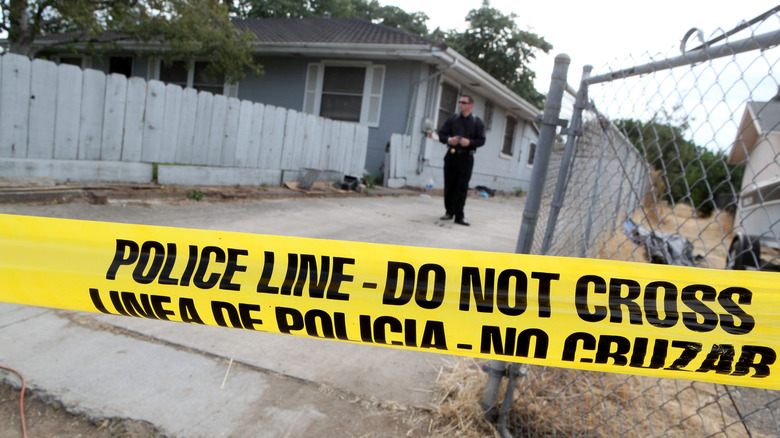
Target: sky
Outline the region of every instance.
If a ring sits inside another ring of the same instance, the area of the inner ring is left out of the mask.
[[[506,15],[517,14],[516,23],[520,29],[536,33],[554,46],[549,55],[541,53],[532,66],[537,75],[536,88],[543,93],[547,93],[555,56],[563,52],[571,57],[568,81],[573,85],[579,84],[583,66],[590,63],[594,68],[593,74],[600,74],[600,68],[607,64],[621,66],[614,60],[625,60],[630,55],[635,57],[645,54],[669,53],[670,48],[680,46],[680,42],[687,31],[694,27],[701,29],[706,37],[712,35],[719,28],[725,31],[731,30],[742,21],[747,21],[778,5],[778,0],[660,0],[639,2],[628,0],[592,0],[588,2],[567,0],[526,1],[518,0],[491,0],[489,5]],[[460,0],[443,3],[439,0],[380,0],[380,4],[397,6],[408,12],[424,12],[430,18],[427,24],[430,30],[435,28],[465,30],[469,24],[464,19],[469,11],[481,7],[481,0]]]

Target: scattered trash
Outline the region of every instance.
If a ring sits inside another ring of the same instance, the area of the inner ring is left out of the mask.
[[[298,187],[303,190],[309,190],[312,186],[317,180],[319,176],[319,171],[311,169],[306,169],[303,174],[298,183]]]
[[[345,175],[341,184],[340,187],[342,190],[346,190],[350,191],[358,189],[357,188],[359,183],[359,179],[358,178],[353,176]]]
[[[701,255],[693,255],[694,248],[692,243],[684,237],[679,235],[653,231],[645,229],[636,225],[630,218],[623,222],[624,233],[636,244],[641,244],[645,246],[648,260],[652,263],[661,264],[667,264],[683,266],[696,266],[705,258]]]
[[[495,190],[485,186],[480,185],[475,187],[479,195],[486,198],[495,196],[496,191]]]

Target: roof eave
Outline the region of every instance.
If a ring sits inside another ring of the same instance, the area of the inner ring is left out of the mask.
[[[480,90],[485,90],[494,98],[501,104],[520,117],[526,120],[534,121],[541,111],[533,105],[518,95],[458,52],[448,47],[443,53],[448,57],[455,61],[453,69],[471,81],[469,85]]]
[[[282,54],[291,55],[309,55],[325,56],[342,55],[384,57],[390,57],[406,56],[414,58],[427,58],[431,56],[431,52],[436,49],[429,45],[389,44],[330,43],[304,43],[255,43],[252,50],[255,55],[271,54],[276,55]]]

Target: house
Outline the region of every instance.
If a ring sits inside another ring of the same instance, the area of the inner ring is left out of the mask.
[[[59,37],[53,34],[35,42],[40,45],[38,55],[62,63],[153,80],[303,112],[335,120],[353,122],[368,127],[365,174],[392,180],[391,184],[421,186],[432,182],[441,188],[441,170],[445,148],[435,140],[435,132],[448,115],[456,111],[458,95],[468,93],[475,99],[474,113],[486,121],[487,143],[478,153],[471,184],[509,190],[527,189],[538,130],[533,122],[540,111],[444,43],[355,18],[312,18],[308,19],[254,19],[233,21],[238,28],[252,32],[256,37],[254,53],[266,72],[262,77],[248,76],[233,86],[204,74],[208,60],[196,60],[189,66],[182,61],[166,64],[155,58],[144,56],[142,48],[125,45],[127,49],[92,56],[54,50],[50,44]],[[405,152],[388,164],[388,147],[393,136]],[[274,138],[263,138],[261,142],[273,142]]]
[[[745,172],[743,177],[742,186],[742,191],[754,189],[763,182],[780,177],[780,94],[774,100],[761,102],[748,102],[744,111],[736,139],[732,146],[728,159],[728,164],[745,164]]]
[[[736,138],[732,146],[728,159],[728,164],[743,164],[745,168],[735,222],[741,229],[735,240],[744,239],[739,245],[732,244],[732,251],[735,256],[747,248],[747,240],[759,243],[763,246],[780,249],[780,93],[773,100],[761,102],[748,102],[744,111]],[[760,257],[756,251],[756,261]]]

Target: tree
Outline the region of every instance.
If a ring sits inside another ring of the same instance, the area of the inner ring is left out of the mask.
[[[643,155],[647,161],[654,169],[659,170],[662,180],[652,182],[657,186],[665,186],[664,197],[671,202],[683,202],[689,204],[702,216],[707,216],[716,208],[715,201],[719,195],[733,195],[739,192],[744,168],[727,164],[727,156],[722,152],[714,152],[684,139],[683,133],[686,128],[685,123],[677,125],[671,122],[663,123],[654,121],[646,122],[629,119],[615,121],[616,125]]]
[[[159,47],[150,54],[161,56],[166,59],[204,57],[210,59],[209,74],[224,75],[227,82],[234,82],[242,78],[246,67],[259,76],[263,73],[261,66],[255,63],[251,54],[251,34],[241,32],[230,23],[227,5],[216,0],[0,0],[2,19],[0,23],[0,32],[7,31],[10,52],[33,57],[37,52],[32,42],[45,35],[60,34],[62,38],[51,40],[49,45],[70,46],[83,43],[92,51],[109,48],[122,41],[131,41]]]
[[[442,36],[449,45],[519,95],[539,108],[543,107],[545,96],[534,89],[535,72],[528,66],[535,57],[537,52],[549,53],[553,46],[544,39],[533,32],[519,30],[515,22],[516,14],[504,15],[497,9],[490,7],[488,0],[484,0],[481,8],[470,11],[466,18],[470,27],[463,33],[452,31],[444,33],[434,31],[434,36]]]
[[[428,35],[426,23],[428,16],[421,12],[409,13],[395,6],[382,6],[375,0],[238,0],[231,9],[238,17],[245,18],[308,18],[329,16],[336,18],[360,18],[389,27],[401,29],[419,35]]]

